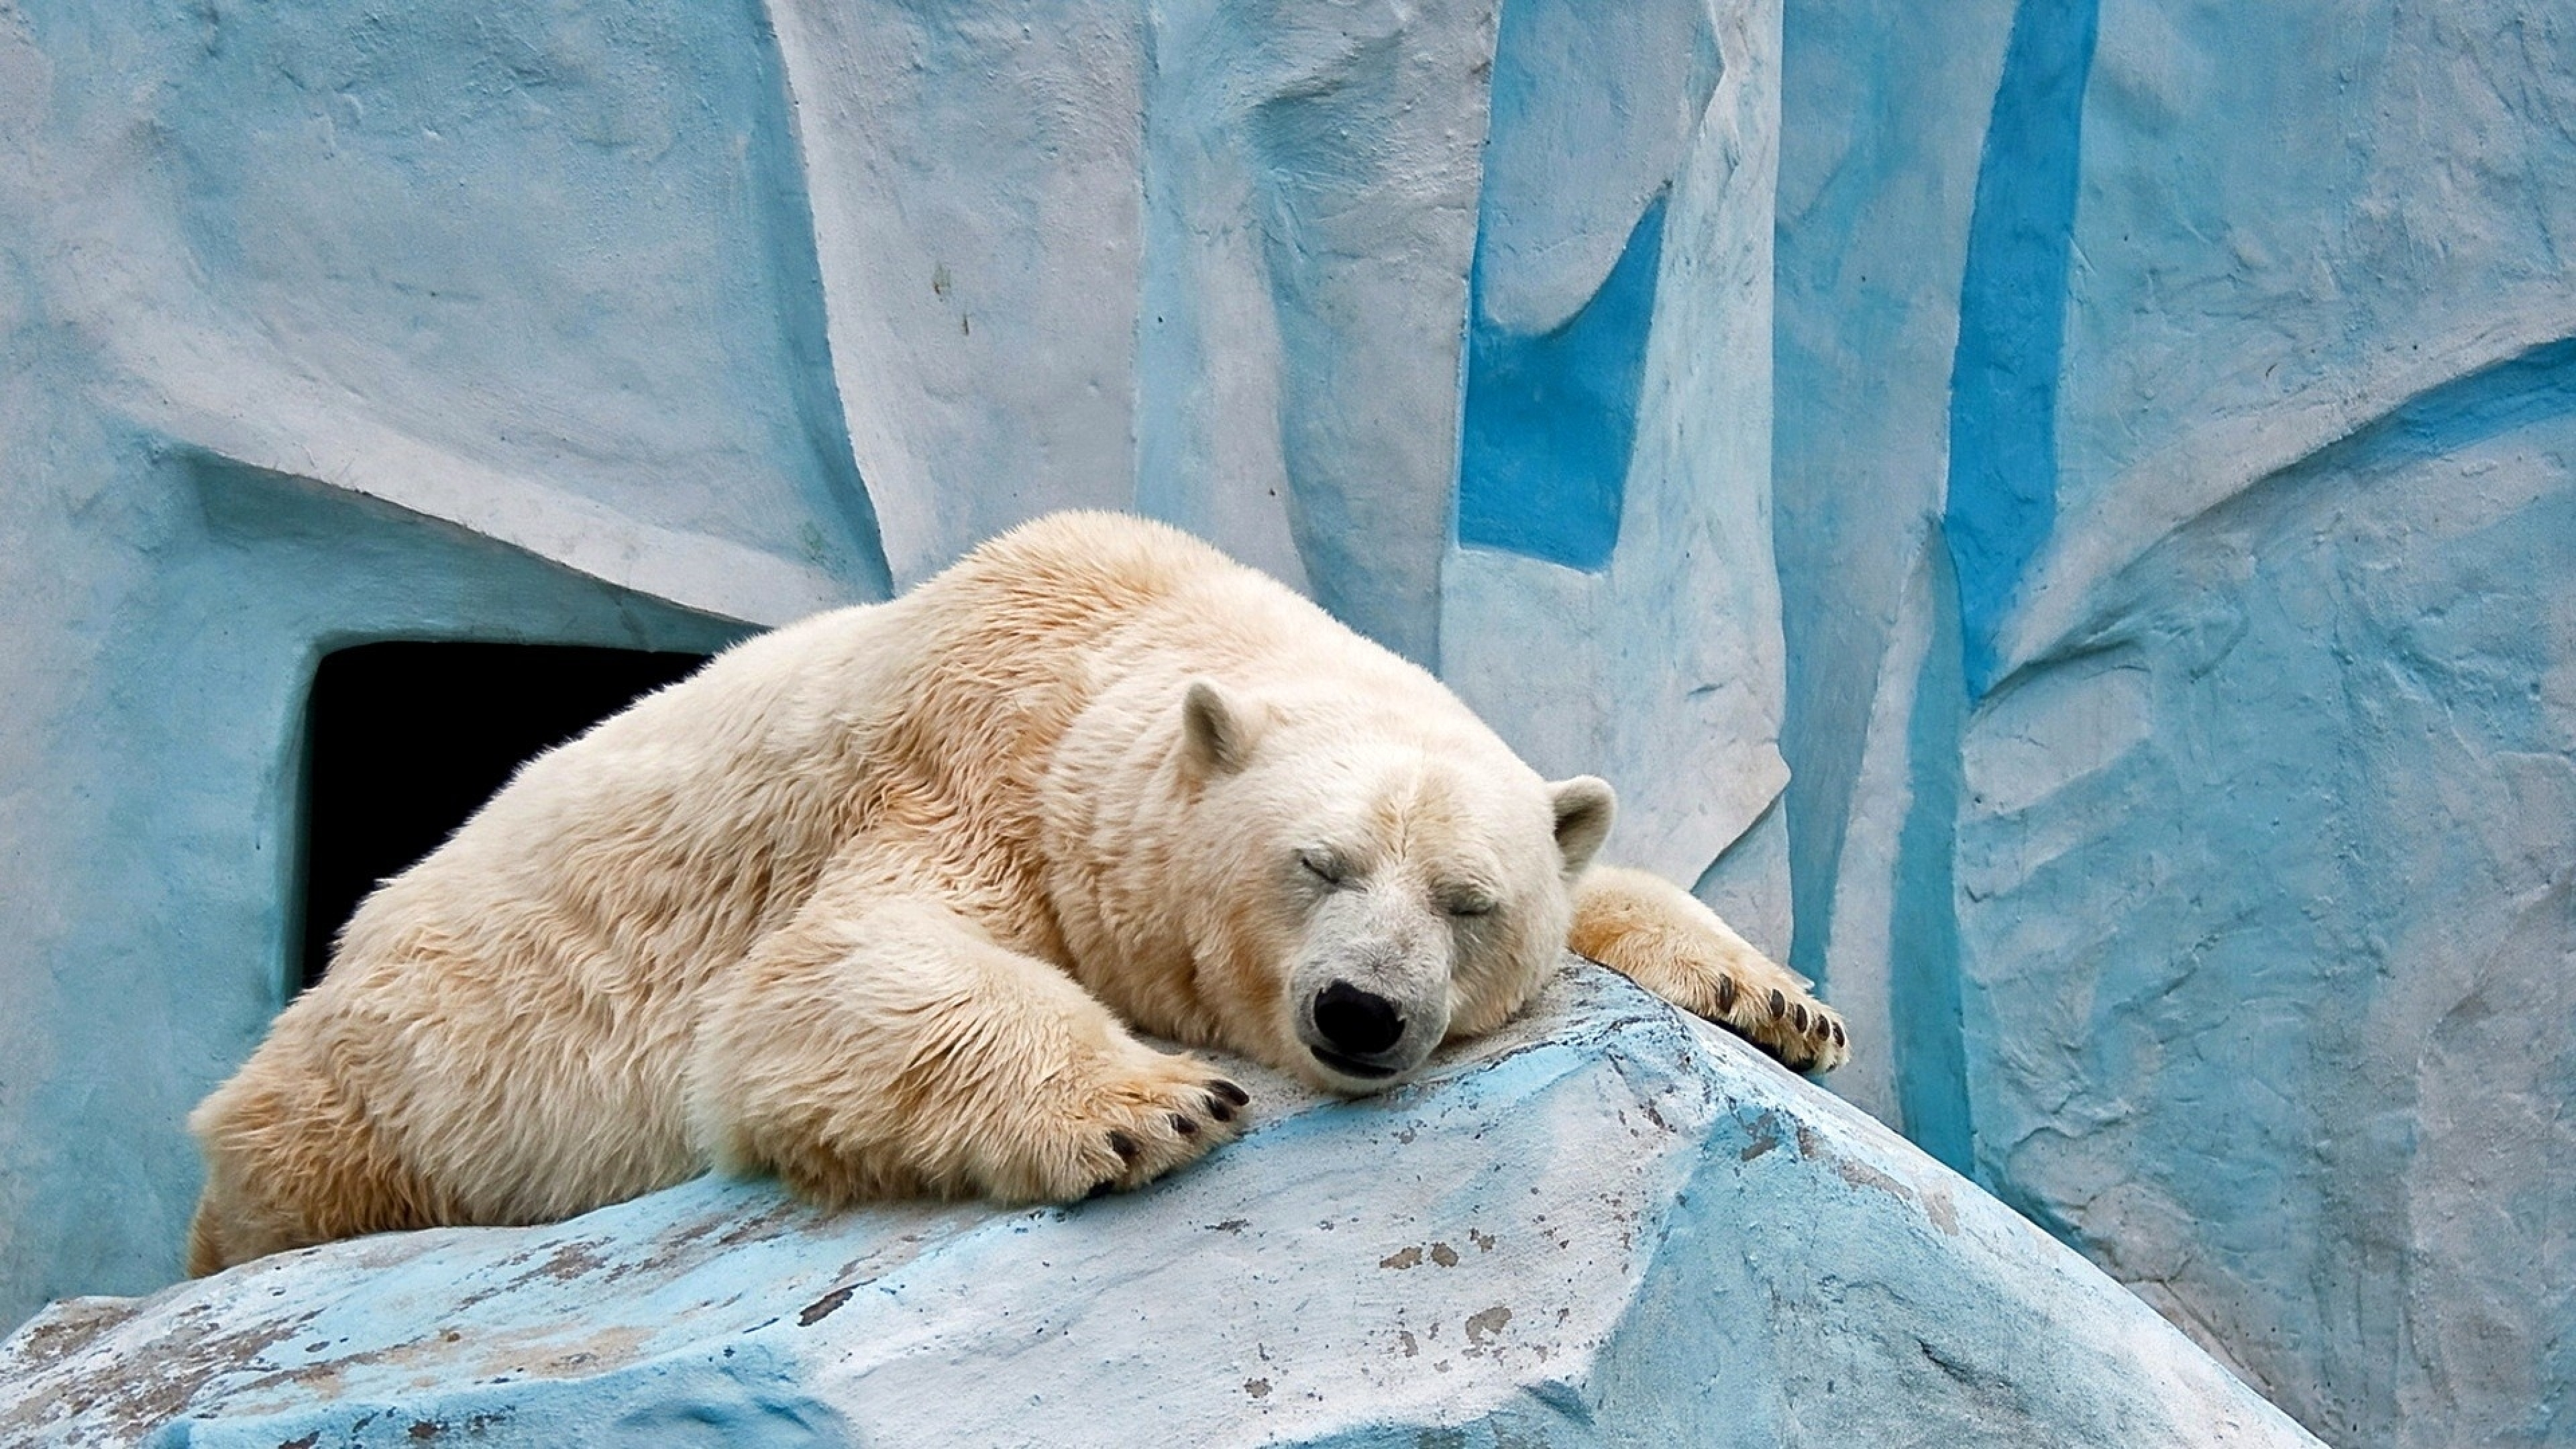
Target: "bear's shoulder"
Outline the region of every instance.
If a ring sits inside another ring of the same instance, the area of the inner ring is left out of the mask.
[[[1192,640],[1244,632],[1267,634],[1285,625],[1290,635],[1314,633],[1322,616],[1286,587],[1176,528],[1145,518],[1106,512],[1065,512],[1034,519],[984,543],[920,591],[919,608],[946,627],[966,648],[1038,648],[1049,642],[1096,641],[1111,624],[1155,620],[1145,632],[1177,648]]]
[[[1045,515],[1022,524],[980,545],[961,561],[955,572],[968,578],[1045,582],[1123,592],[1146,588],[1165,593],[1194,578],[1245,571],[1215,547],[1170,525],[1138,516],[1102,511],[1069,511]]]

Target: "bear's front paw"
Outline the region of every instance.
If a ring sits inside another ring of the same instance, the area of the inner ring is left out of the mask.
[[[1794,1070],[1822,1072],[1840,1065],[1848,1055],[1848,1036],[1840,1016],[1812,995],[1801,979],[1749,947],[1708,936],[1675,934],[1652,952],[1613,950],[1611,954],[1652,957],[1624,973],[1672,1003],[1743,1036]]]
[[[1701,1013],[1746,1037],[1795,1070],[1821,1072],[1838,1067],[1848,1057],[1848,1036],[1840,1017],[1791,978],[1787,983],[1756,992],[1738,989],[1733,1015]],[[1721,978],[1718,990],[1722,994],[1732,978]]]
[[[1578,952],[1620,972],[1671,1003],[1742,1035],[1794,1070],[1822,1072],[1840,1065],[1849,1056],[1849,1038],[1840,1016],[1812,996],[1804,979],[1771,961],[1680,888],[1636,871],[1604,869],[1586,881],[1570,943]]]
[[[1002,1170],[1004,1180],[986,1185],[998,1196],[1062,1202],[1134,1189],[1194,1160],[1241,1133],[1249,1094],[1206,1062],[1184,1054],[1166,1054],[1141,1048],[1050,1083],[1042,1101],[1031,1103],[1027,1119],[1031,1138]]]

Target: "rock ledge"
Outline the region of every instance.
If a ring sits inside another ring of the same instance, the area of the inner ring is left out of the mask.
[[[737,1444],[1852,1444],[2283,1445],[2315,1442],[2116,1284],[1995,1201],[1852,1109],[1597,968],[1571,966],[1525,1022],[1446,1061],[1422,1081],[1365,1103],[1328,1102],[1254,1069],[1256,1127],[1243,1141],[1148,1191],[1060,1210],[908,1205],[823,1217],[760,1183],[702,1180],[553,1226],[386,1235],[279,1256],[147,1297],[59,1302],[0,1345],[0,1441],[284,1446],[671,1441]]]

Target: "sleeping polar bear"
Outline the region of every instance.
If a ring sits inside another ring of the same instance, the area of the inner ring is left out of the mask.
[[[1020,527],[894,602],[832,612],[754,639],[529,765],[440,849],[372,894],[346,928],[326,978],[285,1009],[251,1060],[190,1116],[210,1168],[187,1250],[194,1275],[294,1246],[391,1228],[551,1221],[715,1169],[773,1173],[819,1204],[923,1194],[1057,1201],[1148,1182],[1234,1136],[1247,1096],[1203,1059],[1150,1048],[1134,1032],[1245,1054],[1347,1095],[1399,1083],[1444,1042],[1491,1031],[1522,1007],[1567,944],[1803,1068],[1831,1068],[1847,1049],[1841,1021],[1679,888],[1590,861],[1612,822],[1612,790],[1591,777],[1544,783],[1430,675],[1357,636],[1281,585],[1164,526],[1116,515],[1069,514]]]

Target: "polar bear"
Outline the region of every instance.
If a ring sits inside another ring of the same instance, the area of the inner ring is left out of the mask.
[[[1149,1182],[1235,1135],[1248,1096],[1205,1059],[1148,1046],[1137,1033],[1244,1054],[1346,1095],[1400,1083],[1441,1043],[1491,1031],[1524,1006],[1567,944],[1803,1068],[1831,1068],[1848,1046],[1842,1022],[1679,888],[1591,862],[1612,821],[1613,791],[1591,776],[1545,783],[1429,674],[1362,639],[1286,588],[1172,528],[1116,514],[1066,514],[1019,527],[894,602],[831,612],[756,638],[527,766],[441,848],[370,896],[345,929],[326,977],[286,1008],[248,1063],[191,1114],[209,1169],[187,1250],[192,1275],[295,1246],[392,1228],[549,1221],[716,1170],[776,1173],[799,1195],[827,1206],[908,1194],[1060,1201]]]

